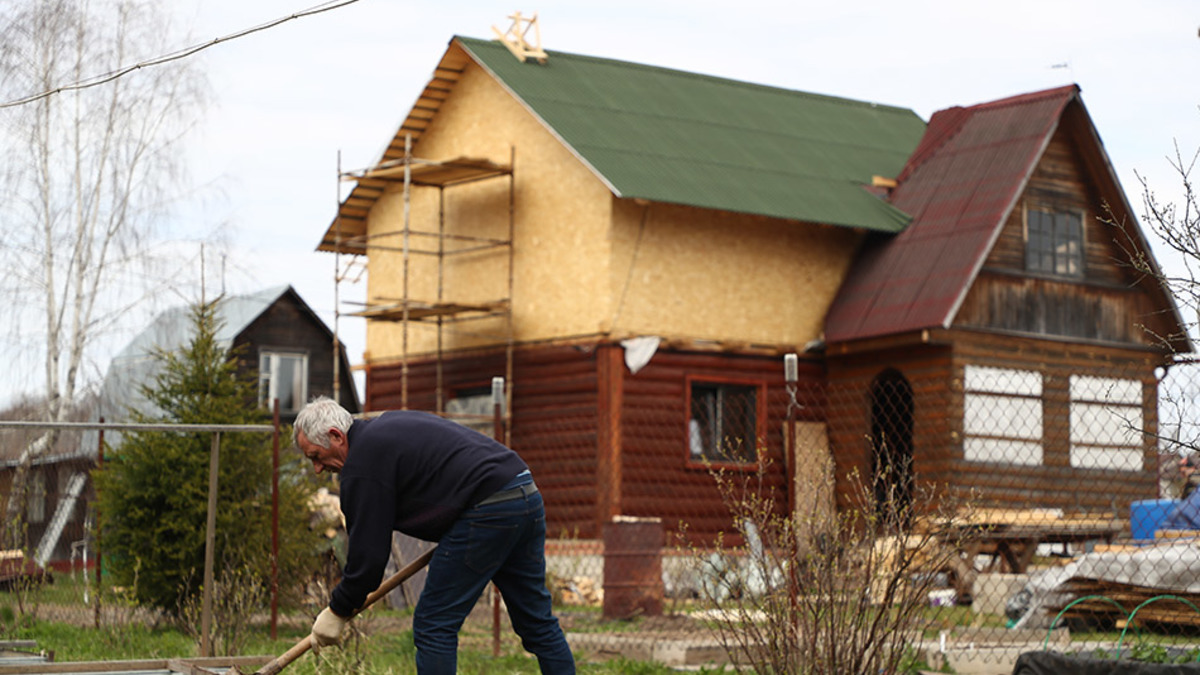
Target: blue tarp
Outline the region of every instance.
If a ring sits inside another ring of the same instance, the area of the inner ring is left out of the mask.
[[[1159,526],[1159,529],[1172,530],[1200,530],[1200,489],[1195,489],[1171,511]]]

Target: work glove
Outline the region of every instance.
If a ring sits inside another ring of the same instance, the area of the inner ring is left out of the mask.
[[[313,648],[327,646],[340,645],[342,633],[350,620],[334,613],[330,608],[326,607],[317,616],[312,627],[311,639]]]

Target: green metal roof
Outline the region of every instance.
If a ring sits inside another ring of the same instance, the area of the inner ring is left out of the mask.
[[[865,190],[873,176],[896,177],[920,140],[926,125],[912,110],[770,87],[657,67],[547,50],[547,62],[520,61],[499,42],[456,36],[465,49],[606,182],[617,196],[889,232],[902,231],[911,218]]]

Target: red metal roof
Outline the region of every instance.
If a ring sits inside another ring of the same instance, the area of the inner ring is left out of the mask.
[[[922,140],[901,173],[890,202],[914,218],[906,230],[892,237],[874,236],[866,242],[826,317],[825,340],[831,343],[937,327],[948,327],[1056,128],[1067,104],[1079,97],[1079,87],[1072,85],[967,107],[953,107],[933,114]]]

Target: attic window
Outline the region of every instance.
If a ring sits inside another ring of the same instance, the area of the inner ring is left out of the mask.
[[[1026,215],[1026,270],[1037,273],[1077,278],[1083,276],[1083,239],[1082,216],[1078,211],[1055,211],[1038,208],[1028,208]]]

